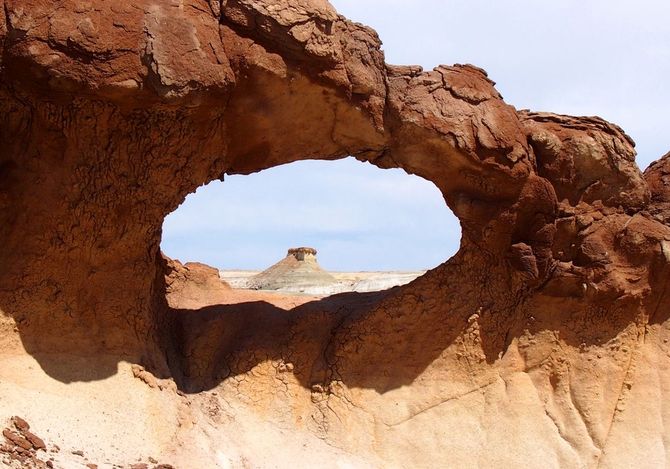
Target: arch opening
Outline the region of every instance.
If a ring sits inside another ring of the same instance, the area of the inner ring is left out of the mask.
[[[461,233],[459,221],[447,206],[439,189],[431,182],[398,169],[381,170],[371,164],[346,158],[334,161],[308,160],[281,165],[246,176],[226,176],[225,181],[210,182],[189,195],[179,207],[165,218],[161,246],[164,255],[194,269],[203,264],[217,270],[220,278],[234,290],[258,290],[289,295],[324,297],[339,293],[380,291],[408,283],[451,257],[459,249]],[[306,250],[290,251],[300,247],[308,247],[317,251]]]

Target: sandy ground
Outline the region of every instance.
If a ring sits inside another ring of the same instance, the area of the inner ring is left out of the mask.
[[[289,422],[272,422],[243,400],[229,399],[216,390],[195,394],[178,393],[173,381],[138,372],[138,366],[111,356],[84,357],[57,355],[34,357],[26,353],[16,335],[12,333],[12,322],[0,312],[0,389],[0,429],[11,427],[10,419],[17,414],[31,425],[30,430],[45,441],[47,449],[37,451],[36,457],[58,469],[118,469],[136,466],[152,468],[159,464],[169,464],[176,468],[256,468],[285,467],[364,468],[377,458],[372,455],[358,456],[333,447],[304,428],[297,428]],[[310,301],[310,297],[286,298],[261,292],[232,292],[230,302],[252,300],[272,301],[276,306],[290,308],[290,304]],[[21,469],[25,466],[0,454],[0,468]],[[99,369],[116,370],[107,377],[98,376]],[[63,378],[69,374],[78,377],[70,381]],[[48,362],[49,373],[42,367]],[[59,375],[58,379],[51,376],[54,371]]]
[[[268,422],[241,402],[228,403],[214,392],[181,396],[175,393],[170,381],[158,380],[166,389],[153,388],[134,376],[131,363],[118,363],[117,373],[105,379],[86,382],[64,383],[49,377],[33,357],[22,355],[0,355],[0,422],[4,429],[12,415],[19,415],[31,424],[31,430],[46,441],[47,451],[38,451],[37,456],[44,461],[51,459],[54,467],[66,469],[88,469],[87,464],[95,464],[100,469],[113,469],[143,462],[154,468],[153,460],[179,468],[209,468],[302,467],[368,467],[363,459],[331,447],[309,432]],[[85,358],[59,357],[68,366],[91,366]],[[22,467],[4,462],[0,459],[0,467]]]
[[[43,460],[53,458],[54,467],[73,468],[85,468],[87,463],[97,464],[99,468],[112,468],[114,464],[143,462],[150,463],[149,457],[168,463],[165,457],[179,427],[179,408],[177,396],[171,391],[152,389],[134,377],[130,364],[110,357],[105,365],[117,365],[117,372],[109,377],[90,381],[64,382],[52,378],[42,370],[37,360],[26,354],[2,354],[0,358],[0,422],[4,429],[10,416],[18,415],[30,423],[32,431],[46,441],[48,452],[37,455]],[[97,357],[94,362],[86,357],[49,357],[60,361],[66,367],[96,368],[106,357]],[[74,454],[81,451],[82,455]]]

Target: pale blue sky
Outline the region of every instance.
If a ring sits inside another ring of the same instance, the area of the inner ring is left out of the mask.
[[[638,164],[643,168],[670,150],[670,20],[670,2],[666,0],[563,0],[555,2],[532,0],[363,0],[335,0],[331,3],[345,16],[376,28],[382,40],[387,62],[397,64],[419,64],[428,69],[438,64],[473,63],[486,69],[507,101],[517,107],[579,115],[598,115],[622,126],[637,142]],[[234,176],[202,188],[165,220],[162,249],[168,254],[183,261],[196,260],[222,268],[262,269],[284,256],[288,246],[308,245],[318,248],[320,264],[331,270],[396,270],[436,267],[457,250],[460,236],[458,223],[445,206],[439,192],[431,184],[398,170],[383,170],[349,159],[336,162],[301,162],[247,176]]]
[[[165,220],[163,246],[165,254],[183,260],[197,260],[221,268],[262,269],[281,259],[289,247],[308,246],[317,248],[320,265],[330,270],[413,270],[433,267],[445,260],[457,250],[460,239],[460,226],[446,206],[439,191],[431,183],[398,169],[383,170],[351,158],[334,162],[306,161],[277,167],[247,176],[227,176],[224,182],[212,183],[188,197],[183,206]]]

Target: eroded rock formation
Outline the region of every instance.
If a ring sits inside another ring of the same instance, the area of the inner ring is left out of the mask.
[[[322,448],[302,456],[304,463],[341,458],[353,463],[385,466],[500,467],[505,466],[620,467],[665,465],[670,414],[662,403],[667,396],[670,229],[667,225],[666,157],[642,175],[635,163],[633,143],[621,129],[602,120],[520,111],[505,103],[484,71],[470,65],[440,66],[432,70],[386,65],[376,32],[342,17],[324,0],[180,0],[121,2],[87,1],[3,0],[0,18],[0,269],[1,351],[26,350],[49,376],[61,382],[112,379],[120,361],[132,361],[194,393],[188,406],[164,413],[163,432],[172,425],[178,438],[227,448],[234,465],[261,456],[236,439],[222,443],[209,427],[253,433],[248,422],[260,419]],[[244,174],[305,158],[336,159],[350,155],[383,168],[398,167],[434,182],[463,226],[462,246],[456,256],[409,285],[381,293],[343,295],[286,310],[269,304],[177,306],[167,302],[165,275],[184,272],[161,259],[159,251],[162,220],[197,186],[229,174]],[[215,451],[206,445],[166,448],[177,439],[164,438],[159,442],[176,460],[198,453],[202,461],[216,462]],[[273,449],[277,462],[300,454],[297,445]],[[201,425],[185,425],[184,415],[197,410]]]
[[[306,247],[289,249],[286,257],[262,272],[249,279],[247,288],[266,290],[278,290],[288,288],[297,291],[313,288],[326,287],[336,284],[336,279],[322,268],[317,262],[316,249]]]

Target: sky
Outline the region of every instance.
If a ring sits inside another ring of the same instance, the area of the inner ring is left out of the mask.
[[[375,28],[382,39],[387,62],[395,64],[420,64],[427,70],[439,64],[472,63],[487,70],[507,102],[515,107],[577,115],[598,115],[621,126],[637,143],[638,165],[643,169],[670,149],[670,0],[563,0],[554,2],[535,0],[331,0],[341,14]],[[382,170],[350,158],[336,162],[314,161],[294,163],[247,176],[228,176],[224,183],[214,182],[192,194],[164,223],[162,248],[167,255],[184,261],[200,261],[224,269],[263,269],[282,258],[289,247],[305,245],[315,247],[322,267],[338,271],[377,270],[417,270],[435,267],[457,252],[461,228],[433,184],[399,170]]]

